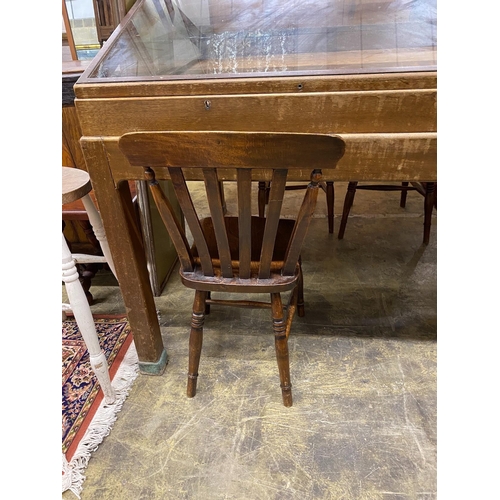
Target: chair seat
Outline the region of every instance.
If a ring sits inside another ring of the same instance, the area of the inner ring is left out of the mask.
[[[70,167],[62,167],[62,205],[73,202],[82,198],[92,190],[89,174],[86,171]]]
[[[220,263],[216,238],[212,218],[205,218],[200,221],[214,268],[215,278],[204,276],[201,267],[196,246],[191,249],[195,264],[195,272],[186,272],[180,271],[181,279],[186,287],[206,291],[229,291],[236,288],[241,292],[250,293],[265,293],[273,291],[277,288],[281,291],[286,291],[293,288],[298,278],[299,269],[298,264],[293,276],[281,276],[281,271],[290,239],[295,225],[295,220],[279,219],[278,227],[271,265],[271,277],[264,279],[258,277],[258,273],[260,261],[260,251],[263,242],[266,219],[258,217],[251,217],[251,238],[252,242],[251,255],[251,267],[252,277],[248,279],[242,279],[238,278],[239,256],[239,230],[237,217],[224,217],[230,250],[232,264],[235,277],[231,278],[224,278],[220,272]]]
[[[256,275],[248,279],[240,279],[237,275],[233,278],[224,278],[218,273],[218,269],[214,267],[215,277],[208,276],[204,276],[200,267],[196,267],[193,273],[180,271],[181,282],[188,288],[196,290],[212,292],[225,292],[229,293],[233,292],[244,293],[279,293],[288,291],[294,288],[299,276],[297,270],[293,276],[283,276],[277,273],[272,273],[269,279],[259,279]]]
[[[68,203],[63,203],[62,208],[62,220],[88,220],[88,216],[81,198],[77,199]],[[137,192],[136,185],[135,181],[129,181],[129,186],[133,203],[135,203],[137,198]],[[88,193],[95,206],[98,208],[97,200],[93,190]]]

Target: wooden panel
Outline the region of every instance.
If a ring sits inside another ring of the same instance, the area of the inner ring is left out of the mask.
[[[437,133],[416,133],[414,134],[342,134],[346,147],[345,154],[334,170],[323,170],[324,179],[336,181],[363,180],[368,181],[437,181]],[[116,137],[103,141],[109,156],[110,165],[116,183],[128,178],[141,180],[145,179],[142,169],[130,166],[127,160],[119,149]],[[309,181],[311,170],[294,170],[289,172],[288,180]],[[203,180],[201,172],[192,171],[185,169],[186,178],[193,180]],[[219,171],[219,178],[226,180],[235,180],[234,170]],[[155,172],[158,179],[169,179],[167,168],[157,167]],[[252,172],[252,180],[272,180],[262,176],[258,169]],[[84,143],[92,138],[83,138]]]
[[[82,135],[80,125],[77,116],[75,106],[62,106],[62,166],[75,167],[83,170],[87,169],[79,141]]]
[[[339,161],[335,174],[338,175],[338,180],[379,180],[396,181],[403,180],[426,181],[437,181],[437,134],[347,134],[342,136],[346,143],[346,149],[343,159]]]
[[[195,97],[148,98],[75,100],[83,133],[87,136],[120,136],[132,130],[240,130],[345,134],[349,133],[398,132],[436,132],[436,90],[401,90],[396,91],[341,92],[327,93],[232,96]]]
[[[78,84],[75,88],[76,98],[150,97],[175,96],[213,95],[248,94],[285,93],[323,92],[421,89],[437,89],[437,72],[416,72],[408,73],[326,76],[288,77],[283,79],[277,78],[267,78],[263,79],[253,78],[198,80],[177,80],[162,82],[155,81],[118,83],[108,82],[104,85],[93,83]]]

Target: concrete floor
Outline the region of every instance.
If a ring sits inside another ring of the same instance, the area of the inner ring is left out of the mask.
[[[269,311],[214,307],[206,320],[197,396],[191,400],[185,396],[190,314],[193,292],[183,287],[175,271],[160,297],[156,298],[162,332],[169,359],[164,376],[138,376],[112,430],[92,456],[87,469],[81,499],[173,499],[205,500],[316,499],[436,499],[436,345],[437,333],[436,238],[437,220],[434,216],[430,245],[422,247],[423,197],[410,192],[406,209],[399,208],[399,194],[359,191],[343,241],[328,233],[323,196],[309,232],[309,238],[302,253],[305,282],[306,318],[295,317],[289,341],[294,407],[284,408],[281,398]],[[94,280],[92,290],[96,303],[91,307],[94,313],[124,312],[119,289],[110,273],[100,272]],[[336,184],[335,225],[338,230],[346,184]],[[71,492],[65,492],[62,499],[76,498]]]

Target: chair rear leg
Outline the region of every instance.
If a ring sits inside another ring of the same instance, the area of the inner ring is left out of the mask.
[[[352,206],[358,182],[349,182],[344,204],[342,217],[338,235],[338,239],[343,239],[348,218],[350,210]]]
[[[293,405],[291,388],[292,388],[290,377],[288,346],[286,332],[286,325],[284,319],[283,308],[280,293],[271,293],[273,328],[275,339],[275,348],[278,365],[283,402],[284,406],[289,407]]]
[[[305,315],[304,293],[303,292],[303,277],[301,261],[299,258],[299,276],[297,286],[297,312],[299,317],[304,317]]]
[[[407,195],[407,191],[408,190],[404,189],[401,191],[400,206],[401,208],[405,208],[406,204]],[[402,187],[407,187],[409,186],[409,182],[402,182]]]
[[[190,397],[194,397],[196,393],[198,371],[202,347],[203,333],[203,325],[205,316],[205,312],[207,292],[197,290],[195,293],[195,300],[194,298],[189,345],[189,362],[188,373],[187,396]]]
[[[435,195],[434,191],[435,187],[435,183],[431,182],[426,182],[426,191],[424,203],[424,232],[423,243],[428,245],[430,237],[431,223],[432,214],[435,200]]]
[[[328,224],[329,232],[331,235],[334,231],[334,183],[331,181],[327,181],[326,184],[327,211],[328,217]]]

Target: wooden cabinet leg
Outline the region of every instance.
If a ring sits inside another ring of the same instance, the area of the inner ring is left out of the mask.
[[[113,263],[133,335],[139,361],[139,369],[142,374],[160,375],[164,372],[168,358],[164,347],[158,320],[156,308],[150,282],[142,237],[133,205],[128,182],[122,182],[116,185],[112,175],[116,158],[108,150],[108,145],[105,141],[82,138],[81,145],[87,167],[93,182],[93,186],[109,246],[112,251]],[[100,243],[105,253],[105,245]]]

